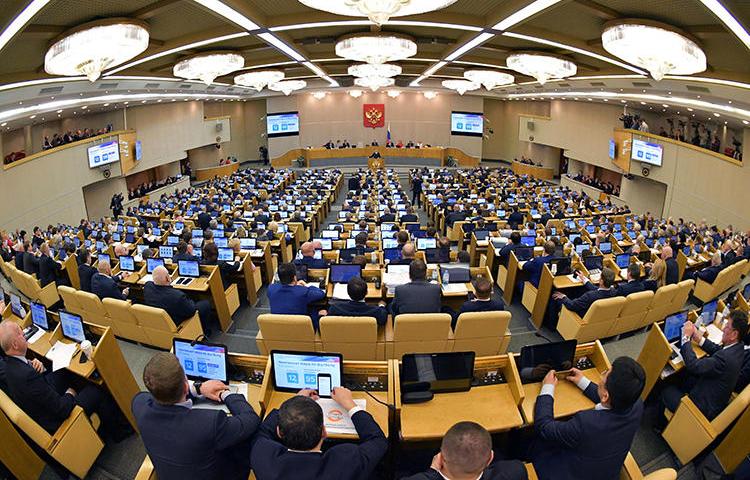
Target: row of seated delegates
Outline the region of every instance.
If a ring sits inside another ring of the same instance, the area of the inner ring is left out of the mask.
[[[163,352],[155,355],[144,368],[143,380],[148,392],[141,392],[133,399],[132,409],[147,452],[160,479],[190,478],[199,479],[219,478],[246,479],[251,469],[258,480],[289,478],[302,480],[327,478],[348,479],[370,478],[388,451],[388,442],[382,430],[370,414],[356,405],[349,390],[343,387],[333,388],[332,399],[349,413],[359,438],[359,443],[340,443],[323,450],[327,436],[317,392],[306,389],[282,403],[278,410],[273,410],[262,420],[244,398],[219,381],[189,382],[178,360],[172,353]],[[641,420],[644,405],[639,398],[645,384],[645,371],[632,358],[620,357],[615,360],[598,385],[586,379],[579,370],[573,369],[564,381],[574,383],[597,405],[595,409],[579,412],[567,421],[556,421],[553,414],[555,389],[558,382],[555,370],[547,373],[535,406],[534,438],[517,449],[523,458],[532,462],[540,479],[577,480],[583,470],[591,478],[617,478]],[[491,436],[481,425],[471,422],[458,422],[447,431],[431,464],[407,480],[475,479],[502,480],[521,480],[527,478],[526,470],[519,460],[495,461]],[[226,404],[231,416],[220,410],[192,409],[192,400],[202,397]],[[170,431],[169,440],[165,441],[165,430]]]
[[[64,369],[53,371],[49,369],[37,358],[29,358],[27,341],[19,324],[10,319],[0,322],[0,348],[4,354],[0,356],[0,386],[10,397],[14,403],[50,434],[54,434],[70,415],[75,406],[80,406],[88,416],[97,413],[102,423],[97,433],[107,442],[118,443],[134,433],[132,428],[112,397],[105,389],[71,373]],[[4,302],[0,299],[0,311],[5,308]]]
[[[26,157],[27,155],[24,149],[20,151],[10,152],[4,156],[3,161],[4,165],[8,165],[13,163]]]
[[[61,135],[56,133],[52,136],[51,140],[46,134],[43,138],[42,145],[42,150],[47,150],[56,147],[99,135],[103,135],[111,132],[113,128],[112,124],[109,124],[104,127],[97,130],[87,128],[74,131],[68,131]]]
[[[430,144],[422,142],[416,142],[409,140],[405,145],[401,139],[396,142],[395,143],[389,139],[386,143],[386,148],[417,148],[415,149],[424,148],[430,148],[431,146]]]
[[[544,165],[540,162],[536,163],[535,164],[533,160],[522,155],[520,160],[514,157],[514,161],[523,164],[535,166],[542,166]]]
[[[604,193],[613,195],[618,196],[620,192],[620,185],[615,185],[608,181],[603,181],[600,179],[586,175],[581,172],[571,177],[572,179],[603,191]]]
[[[133,188],[128,191],[128,199],[130,200],[142,197],[155,190],[171,184],[181,179],[181,174],[176,176],[171,176],[164,179],[143,183]]]
[[[222,158],[220,159],[219,164],[221,166],[226,165],[230,165],[238,162],[237,158],[233,156],[227,156],[227,158],[226,159]]]

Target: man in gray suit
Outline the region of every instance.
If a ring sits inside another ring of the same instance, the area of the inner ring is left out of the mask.
[[[391,311],[394,316],[399,314],[412,313],[439,313],[441,310],[441,289],[439,285],[430,283],[426,281],[427,267],[423,260],[415,260],[410,263],[409,270],[410,282],[396,287],[394,299],[391,305]]]

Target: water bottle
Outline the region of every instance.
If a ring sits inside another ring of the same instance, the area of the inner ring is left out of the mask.
[[[371,254],[371,263],[375,264],[376,262],[377,264],[377,256],[375,251],[372,251]]]
[[[433,269],[432,272],[432,277],[431,275],[432,281],[437,282],[438,276],[438,274],[437,269]]]
[[[444,287],[445,285],[446,287],[449,283],[450,276],[448,270],[445,270],[445,272],[442,277]]]

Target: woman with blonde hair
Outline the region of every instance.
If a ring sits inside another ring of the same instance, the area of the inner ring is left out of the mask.
[[[652,265],[648,278],[644,282],[645,288],[655,292],[659,288],[665,284],[666,280],[666,263],[663,259],[659,258]]]

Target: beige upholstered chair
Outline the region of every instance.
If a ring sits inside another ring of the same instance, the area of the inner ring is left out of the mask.
[[[565,340],[576,339],[579,343],[593,341],[602,338],[606,338],[615,320],[622,309],[626,301],[624,297],[614,297],[597,300],[592,304],[583,318],[563,306],[558,322],[558,331]]]
[[[453,336],[453,351],[474,351],[477,356],[490,356],[506,353],[511,336],[510,331],[508,327],[511,319],[511,313],[507,311],[493,311],[489,312],[470,312],[462,313],[458,318]]]
[[[626,301],[615,322],[613,323],[612,328],[606,336],[613,336],[639,329],[646,326],[645,319],[654,296],[653,291],[647,290],[648,291],[636,292],[631,294],[626,297]]]
[[[341,353],[348,360],[385,360],[385,340],[378,338],[378,327],[376,319],[372,317],[325,316],[320,319],[320,339],[322,346],[322,351]]]
[[[259,331],[256,338],[256,342],[261,355],[267,355],[273,350],[320,351],[320,341],[314,330],[311,317],[303,315],[262,314],[258,318]]]
[[[392,341],[386,337],[386,358],[393,359],[401,359],[405,353],[430,353],[451,351],[451,315],[442,313],[426,313],[424,314],[402,314],[395,316]]]
[[[164,349],[171,349],[173,338],[179,338],[188,340],[192,340],[203,334],[198,312],[191,318],[176,326],[167,312],[163,309],[139,304],[134,304],[131,308],[139,324],[149,339],[149,344]]]
[[[139,324],[134,312],[133,312],[131,303],[127,301],[109,298],[105,298],[102,302],[103,307],[114,325],[116,325],[116,331],[119,332],[118,336],[133,341],[145,344],[150,344],[150,338],[144,330]]]

